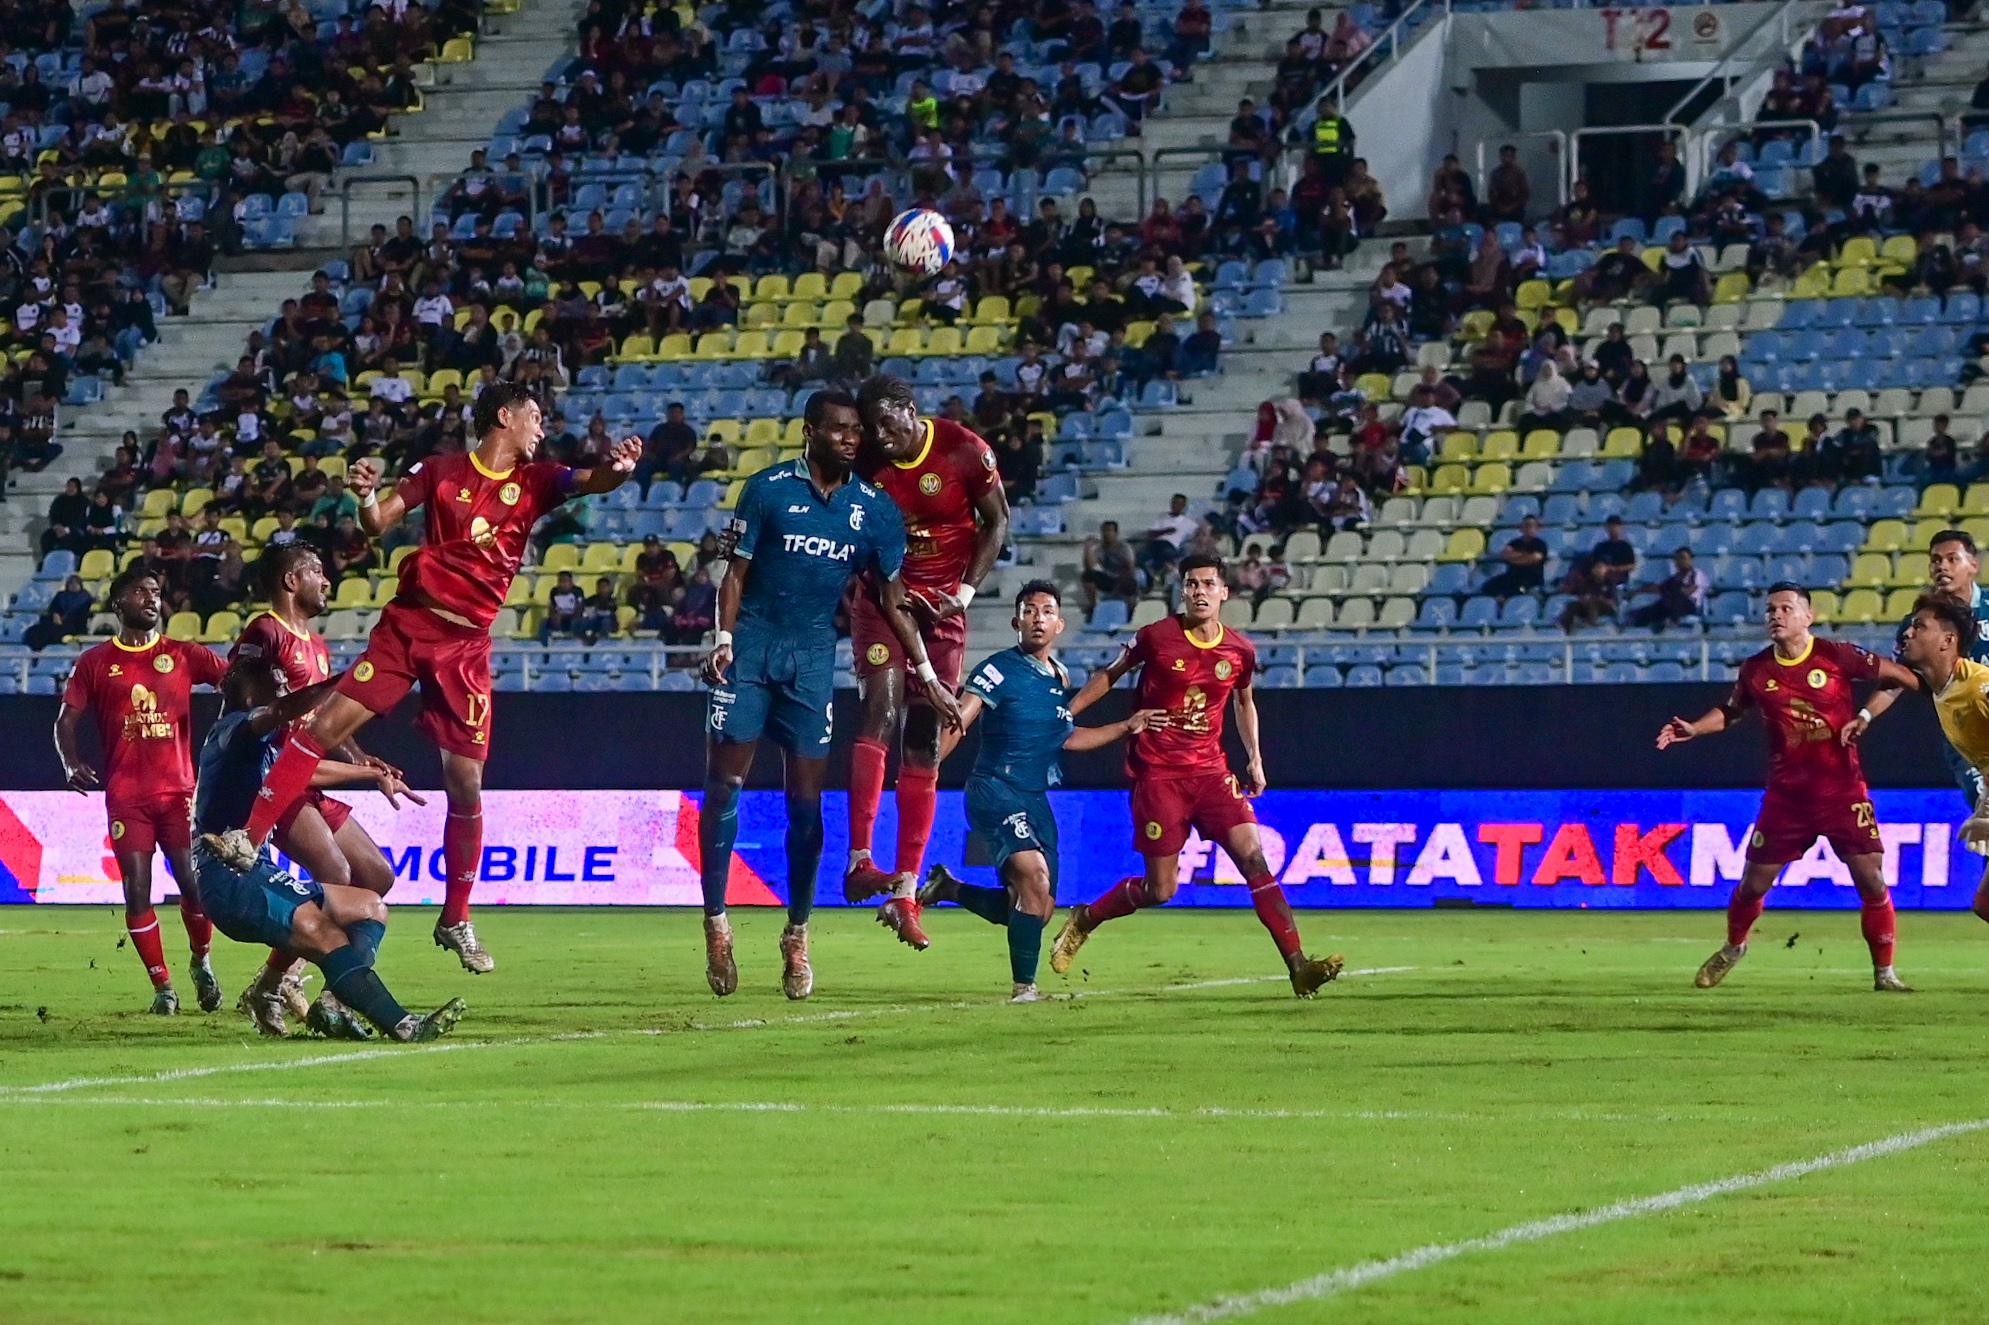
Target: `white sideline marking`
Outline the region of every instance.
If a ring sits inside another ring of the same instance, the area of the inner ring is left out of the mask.
[[[983,999],[944,1003],[896,1004],[769,1018],[748,1018],[726,1022],[690,1021],[681,1026],[614,1031],[582,1031],[494,1040],[455,1040],[421,1045],[387,1046],[289,1059],[210,1065],[119,1076],[83,1077],[26,1085],[0,1085],[0,1103],[12,1097],[55,1094],[90,1088],[162,1083],[244,1072],[275,1072],[437,1052],[455,1052],[604,1038],[626,1035],[654,1037],[696,1032],[751,1029],[848,1020],[867,1017],[1006,1006],[1006,1002]],[[1082,990],[1048,996],[1050,1002],[1187,991],[1223,986],[1281,981],[1288,977],[1276,976],[1173,984],[1151,989]],[[1356,969],[1344,972],[1341,978],[1406,972],[1417,969],[1413,965]]]
[[[1429,1244],[1386,1258],[1367,1261],[1277,1287],[1217,1298],[1183,1309],[1137,1317],[1128,1325],[1199,1325],[1247,1316],[1269,1309],[1322,1300],[1478,1252],[1493,1252],[1570,1233],[1698,1204],[1720,1197],[1908,1151],[1956,1136],[1989,1130],[1989,1117],[1917,1129],[1805,1159],[1599,1207],[1525,1222],[1483,1236],[1442,1244]]]

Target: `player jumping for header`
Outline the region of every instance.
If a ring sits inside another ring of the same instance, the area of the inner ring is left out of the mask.
[[[1219,557],[1196,554],[1181,560],[1181,612],[1141,629],[1114,662],[1092,674],[1070,705],[1073,716],[1082,713],[1137,667],[1137,708],[1166,710],[1167,722],[1136,734],[1128,743],[1125,768],[1132,781],[1133,848],[1145,859],[1144,877],[1125,877],[1090,904],[1075,907],[1054,941],[1051,969],[1062,975],[1097,926],[1142,908],[1165,904],[1177,892],[1179,855],[1191,828],[1224,848],[1245,876],[1253,906],[1287,964],[1293,992],[1308,999],[1343,970],[1341,956],[1307,957],[1288,902],[1265,858],[1250,800],[1266,788],[1254,697],[1255,649],[1246,636],[1221,624],[1220,609],[1228,594],[1223,563]],[[1229,772],[1222,742],[1225,712],[1233,699],[1246,762],[1244,782]]]
[[[289,695],[280,669],[268,659],[242,659],[230,667],[224,686],[225,711],[203,742],[194,820],[201,831],[194,853],[205,899],[217,926],[232,939],[297,952],[319,965],[328,993],[310,1008],[305,1019],[312,1030],[336,1038],[370,1038],[364,1027],[346,1009],[355,1009],[395,1041],[426,1041],[446,1033],[464,1012],[463,1001],[454,998],[427,1016],[411,1015],[389,992],[374,971],[375,954],[386,933],[387,910],[378,893],[342,884],[305,883],[280,870],[265,851],[244,872],[223,861],[247,847],[240,825],[247,820],[286,726],[309,713],[320,702],[329,682]],[[313,765],[313,785],[370,781],[395,805],[399,795],[421,803],[390,768],[322,760]]]
[[[273,766],[246,829],[249,845],[257,851],[294,804],[308,793],[317,761],[345,745],[372,717],[389,712],[418,681],[424,709],[417,725],[439,746],[448,810],[444,831],[445,901],[433,935],[436,944],[455,952],[466,970],[481,974],[495,967],[467,917],[482,855],[481,787],[489,750],[491,626],[523,561],[530,531],[538,519],[571,496],[611,492],[632,474],[643,443],[633,436],[616,443],[602,465],[579,469],[535,459],[544,434],[540,407],[523,384],[501,382],[483,389],[471,410],[478,445],[468,453],[433,456],[413,466],[384,496],[377,491],[381,468],[369,459],[355,463],[348,486],[360,502],[360,525],[370,535],[381,535],[418,507],[425,507],[426,540],[402,565],[397,596],[380,614],[361,657],[310,723],[295,733]],[[251,854],[229,860],[244,871],[256,862]]]
[[[1728,700],[1692,721],[1674,716],[1657,734],[1659,750],[1729,728],[1752,707],[1761,710],[1770,746],[1768,781],[1746,854],[1746,867],[1728,902],[1728,941],[1701,965],[1694,982],[1702,989],[1719,985],[1746,953],[1748,937],[1783,866],[1801,857],[1820,838],[1827,839],[1848,870],[1862,901],[1861,928],[1873,961],[1876,991],[1908,992],[1893,966],[1896,928],[1895,913],[1882,871],[1883,843],[1857,754],[1845,731],[1857,711],[1853,684],[1878,681],[1914,689],[1919,683],[1907,669],[1850,644],[1814,637],[1810,594],[1801,586],[1785,581],[1770,586],[1764,615],[1770,646],[1742,663]]]
[[[218,685],[224,670],[221,661],[204,646],[172,640],[161,635],[161,584],[154,574],[134,567],[116,576],[107,597],[120,626],[115,637],[82,653],[67,683],[53,735],[68,787],[83,793],[99,784],[98,774],[81,754],[76,739],[85,711],[94,714],[106,769],[104,784],[111,845],[123,885],[127,933],[154,986],[153,1014],[175,1015],[181,1006],[170,977],[152,898],[152,864],[155,847],[164,851],[180,892],[180,910],[189,941],[198,1006],[204,1011],[217,1010],[224,997],[209,960],[213,925],[202,910],[191,857],[190,799],[194,788],[189,725],[191,688]]]
[[[958,694],[967,646],[967,609],[1007,540],[1009,511],[993,453],[976,433],[949,420],[920,417],[911,387],[896,376],[876,376],[863,383],[857,396],[864,441],[855,470],[891,498],[902,514],[907,541],[903,571],[906,599],[941,687]],[[925,683],[912,671],[894,623],[887,621],[874,584],[861,583],[851,606],[851,631],[861,708],[860,733],[852,748],[849,805],[850,856],[844,882],[846,900],[855,902],[890,891],[878,920],[916,950],[928,947],[915,891],[935,814],[941,727]],[[902,744],[896,792],[897,830],[894,872],[887,874],[872,862],[872,838],[892,743]]]
[[[836,635],[832,619],[852,576],[868,571],[879,579],[885,617],[947,726],[958,726],[958,706],[951,692],[939,687],[912,618],[904,609],[905,534],[898,510],[880,490],[850,472],[860,441],[857,402],[847,393],[825,389],[810,396],[804,416],[805,455],[763,469],[747,480],[734,514],[734,548],[719,588],[717,631],[703,670],[709,684],[707,768],[698,828],[709,985],[717,996],[733,994],[739,982],[726,903],[741,788],[763,732],[783,749],[787,812],[788,923],[782,934],[783,990],[790,999],[807,998],[813,987],[806,926],[813,906],[823,840],[820,795],[831,741]]]
[[[1900,639],[1900,656],[1930,694],[1949,749],[1980,775],[1989,770],[1989,664],[1973,659],[1981,624],[1975,603],[1956,594],[1934,592],[1918,597]],[[1989,855],[1989,796],[1983,797],[1963,825],[1961,837],[1971,850]],[[1989,870],[1985,872],[1971,905],[1975,915],[1989,922]]]
[[[980,662],[969,678],[961,701],[961,729],[942,735],[942,759],[985,712],[981,743],[964,793],[970,827],[988,849],[1002,887],[967,885],[936,863],[919,895],[921,903],[952,901],[1006,930],[1011,966],[1011,1003],[1036,1002],[1041,996],[1035,984],[1043,931],[1054,910],[1058,870],[1058,833],[1046,792],[1061,781],[1060,752],[1099,749],[1126,736],[1166,724],[1165,712],[1142,710],[1123,720],[1097,727],[1076,728],[1069,706],[1068,676],[1053,648],[1063,629],[1060,592],[1049,580],[1031,580],[1018,591],[1012,623],[1019,643]]]

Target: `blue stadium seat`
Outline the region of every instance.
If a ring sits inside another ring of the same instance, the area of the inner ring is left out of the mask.
[[[1380,666],[1372,664],[1359,664],[1350,668],[1345,677],[1345,684],[1349,687],[1377,687],[1384,684],[1384,675]]]

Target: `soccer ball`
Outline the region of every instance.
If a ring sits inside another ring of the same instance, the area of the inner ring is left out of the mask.
[[[922,208],[914,208],[899,214],[887,229],[884,245],[886,255],[895,266],[918,276],[930,276],[940,271],[953,257],[954,237],[950,224],[938,211]]]

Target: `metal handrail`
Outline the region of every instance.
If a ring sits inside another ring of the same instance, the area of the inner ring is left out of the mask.
[[[1959,132],[1959,116],[1946,116],[1937,111],[1886,110],[1871,112],[1850,112],[1847,117],[1849,125],[1840,126],[1839,133],[1846,127],[1857,128],[1878,123],[1914,123],[1932,121],[1936,128],[1936,143],[1940,156],[1949,155],[1949,133],[1951,125],[1955,130],[1954,151],[1957,155],[1966,135]]]
[[[1565,165],[1567,177],[1566,186],[1571,196],[1573,185],[1579,177],[1579,153],[1583,136],[1593,137],[1651,133],[1666,133],[1690,149],[1690,129],[1685,125],[1674,122],[1655,122],[1627,125],[1584,126],[1571,132]],[[1690,162],[1686,161],[1688,193],[1693,186],[1690,176]]]
[[[1730,45],[1727,51],[1715,65],[1665,112],[1662,119],[1675,121],[1685,110],[1688,105],[1717,80],[1736,78],[1740,74],[1727,72],[1728,66],[1740,52],[1746,49],[1756,36],[1773,23],[1782,23],[1784,32],[1782,45],[1788,44],[1787,19],[1797,8],[1815,0],[1785,0],[1777,8],[1765,15]]]
[[[1373,59],[1386,46],[1388,60],[1392,61],[1399,52],[1403,39],[1402,31],[1415,15],[1427,6],[1441,4],[1444,16],[1448,18],[1452,12],[1452,0],[1414,0],[1391,25],[1360,54],[1341,68],[1334,78],[1321,92],[1309,108],[1311,119],[1316,119],[1321,108],[1330,96],[1336,112],[1344,109],[1349,80]],[[1793,4],[1799,0],[1787,0]]]
[[[1691,193],[1695,198],[1713,172],[1713,163],[1717,153],[1714,144],[1717,139],[1737,140],[1759,129],[1788,128],[1807,128],[1812,142],[1822,142],[1822,127],[1815,119],[1787,119],[1783,120],[1763,120],[1737,124],[1717,124],[1701,129],[1690,140],[1692,151],[1688,153],[1688,173]]]
[[[1569,134],[1563,130],[1551,130],[1516,132],[1499,136],[1495,139],[1479,139],[1475,145],[1475,162],[1478,193],[1481,200],[1488,192],[1488,182],[1486,148],[1488,142],[1513,143],[1536,138],[1548,138],[1563,166],[1555,171],[1559,205],[1566,206],[1570,197],[1570,185],[1565,164],[1570,151]]]

